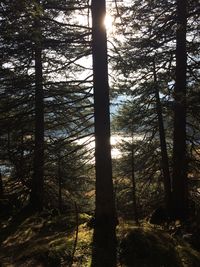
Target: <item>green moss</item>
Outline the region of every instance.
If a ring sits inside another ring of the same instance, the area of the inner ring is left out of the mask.
[[[135,227],[122,241],[120,247],[120,255],[122,263],[129,267],[172,267],[176,267],[180,266],[180,261],[175,252],[174,247],[174,243],[171,237],[161,232],[161,230],[156,230],[152,228],[145,227]]]
[[[92,217],[93,216],[86,214],[88,213],[80,213],[79,216],[79,223],[82,223],[80,224],[87,222],[89,222]]]
[[[131,229],[128,233],[122,240],[120,246],[120,259],[123,266],[130,267],[200,267],[200,254],[196,251],[191,248],[190,245],[180,240],[177,240],[165,232],[160,228],[155,228],[148,224],[146,224],[140,227],[131,227]]]
[[[74,214],[68,215],[59,214],[55,215],[46,212],[46,213],[39,214],[29,217],[24,220],[9,234],[9,228],[7,237],[4,240],[0,254],[0,262],[2,262],[3,266],[12,266],[12,264],[23,264],[29,261],[37,262],[35,266],[39,266],[39,263],[49,264],[49,262],[53,262],[52,266],[61,260],[65,262],[67,267],[68,262],[71,258],[75,243],[76,231],[76,218]],[[78,240],[74,257],[75,266],[90,267],[91,250],[92,230],[87,225],[87,223],[92,217],[84,213],[79,215],[79,224]]]
[[[58,236],[60,237],[58,237],[50,242],[49,243],[49,250],[50,254],[56,255],[61,257],[66,254],[68,254],[72,250],[73,246],[73,239],[68,237]],[[68,253],[67,252],[68,250]]]

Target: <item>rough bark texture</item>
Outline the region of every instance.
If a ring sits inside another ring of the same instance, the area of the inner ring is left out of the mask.
[[[156,68],[155,64],[155,60],[154,58],[153,64],[154,84],[155,88],[156,108],[157,115],[158,119],[159,133],[160,142],[161,154],[161,166],[163,174],[164,187],[165,195],[165,204],[167,212],[170,217],[171,214],[171,179],[169,167],[169,163],[167,151],[166,139],[164,125],[162,113],[162,106],[160,100],[158,84],[157,79]]]
[[[103,22],[105,14],[105,0],[92,0],[92,18],[93,22],[92,35],[93,62],[94,82],[94,98],[95,132],[95,149],[96,171],[96,199],[95,224],[93,242],[93,248],[92,267],[109,267],[116,266],[116,233],[115,235],[116,218],[113,189],[111,156],[110,133],[109,95],[108,74],[107,51],[107,44],[106,31]]]
[[[174,97],[175,102],[174,121],[174,138],[173,161],[173,198],[174,218],[184,219],[187,217],[188,211],[188,198],[187,175],[187,166],[186,143],[186,76],[187,64],[186,41],[187,12],[187,0],[177,0],[177,30],[176,57],[176,75]]]
[[[44,173],[44,103],[43,80],[42,56],[41,30],[40,20],[37,16],[35,19],[35,59],[35,144],[34,153],[33,174],[30,201],[31,207],[36,210],[42,210],[43,206],[43,195]]]

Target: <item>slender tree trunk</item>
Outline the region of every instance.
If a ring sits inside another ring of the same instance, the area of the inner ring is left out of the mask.
[[[8,138],[7,143],[7,147],[8,159],[11,160],[11,138],[10,134],[11,136],[10,132],[11,134],[10,128],[8,125],[8,129],[7,138]]]
[[[137,202],[136,195],[136,189],[135,172],[135,168],[134,164],[135,166],[134,159],[134,142],[133,129],[132,131],[132,135],[131,139],[132,137],[131,150],[131,174],[132,186],[132,190],[133,204],[134,218],[137,225],[139,223],[138,218]]]
[[[110,125],[109,102],[108,68],[107,55],[107,42],[106,31],[103,22],[106,10],[105,5],[105,0],[92,0],[92,22],[93,20],[92,33],[93,64],[94,90],[94,106],[95,128],[95,139],[96,183],[96,199],[95,220],[95,224],[93,240],[93,244],[92,267],[112,267],[116,266],[116,235],[115,231],[116,223],[116,215],[114,199],[112,176],[111,151],[110,140]]]
[[[42,210],[43,206],[43,195],[44,173],[44,103],[43,80],[42,56],[42,37],[41,30],[40,19],[36,14],[35,21],[35,78],[35,144],[34,153],[33,174],[31,192],[30,199],[30,203],[33,209],[38,210]],[[37,1],[38,6],[41,1]]]
[[[177,0],[177,24],[176,47],[176,72],[175,85],[174,96],[175,104],[174,117],[173,158],[173,197],[174,201],[173,202],[174,214],[175,218],[184,219],[188,216],[188,197],[187,174],[187,166],[186,143],[186,79],[187,63],[186,40],[187,14],[187,0]]]
[[[17,173],[17,178],[21,180],[22,181],[24,181],[25,175],[24,160],[24,133],[23,128],[22,126],[20,138],[21,139],[20,148],[21,152],[20,150],[20,154],[19,163],[18,161],[16,165]]]
[[[59,190],[58,195],[59,209],[61,213],[62,211],[62,182],[61,167],[61,160],[59,155],[58,162],[58,182]]]
[[[154,84],[155,90],[156,106],[156,110],[158,119],[159,133],[160,140],[161,156],[161,161],[163,176],[164,185],[165,197],[165,204],[168,215],[171,216],[171,179],[169,167],[169,161],[167,151],[166,139],[164,125],[162,113],[162,106],[160,101],[158,84],[157,79],[156,68],[155,64],[155,60],[154,58],[153,65]]]
[[[4,192],[3,183],[1,171],[0,172],[0,199],[2,199],[4,195]]]

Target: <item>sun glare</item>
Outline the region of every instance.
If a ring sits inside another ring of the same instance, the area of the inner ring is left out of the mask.
[[[113,27],[113,20],[112,16],[111,16],[108,14],[107,13],[104,19],[104,24],[106,28],[107,32],[111,32]]]

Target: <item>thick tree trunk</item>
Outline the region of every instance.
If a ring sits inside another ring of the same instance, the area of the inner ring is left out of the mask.
[[[188,197],[187,174],[187,166],[186,143],[186,77],[187,63],[186,40],[187,12],[187,0],[177,0],[177,20],[176,53],[176,75],[174,95],[175,104],[174,117],[174,127],[173,168],[173,198],[174,218],[184,219],[187,217],[188,211]]]
[[[37,16],[35,19],[35,76],[35,144],[34,153],[33,174],[30,201],[31,207],[36,210],[42,210],[43,206],[43,195],[44,173],[44,103],[43,80],[42,56],[41,26],[40,20]]]
[[[154,82],[155,90],[156,106],[156,110],[158,119],[159,133],[160,142],[161,154],[161,166],[163,174],[164,187],[165,195],[165,205],[168,215],[171,216],[171,190],[171,179],[169,167],[169,162],[167,150],[166,139],[164,125],[162,113],[162,106],[160,100],[158,84],[157,79],[156,68],[155,64],[155,60],[154,58],[153,64],[153,68]]]
[[[92,267],[112,267],[116,266],[116,236],[115,232],[116,222],[116,215],[114,199],[112,176],[111,151],[110,140],[110,125],[109,102],[108,68],[107,55],[107,44],[106,31],[103,22],[106,10],[105,5],[105,0],[92,0],[92,18],[93,22],[92,33],[93,64],[94,82],[94,105],[95,127],[95,144],[96,176],[96,199],[95,222],[93,241]]]

